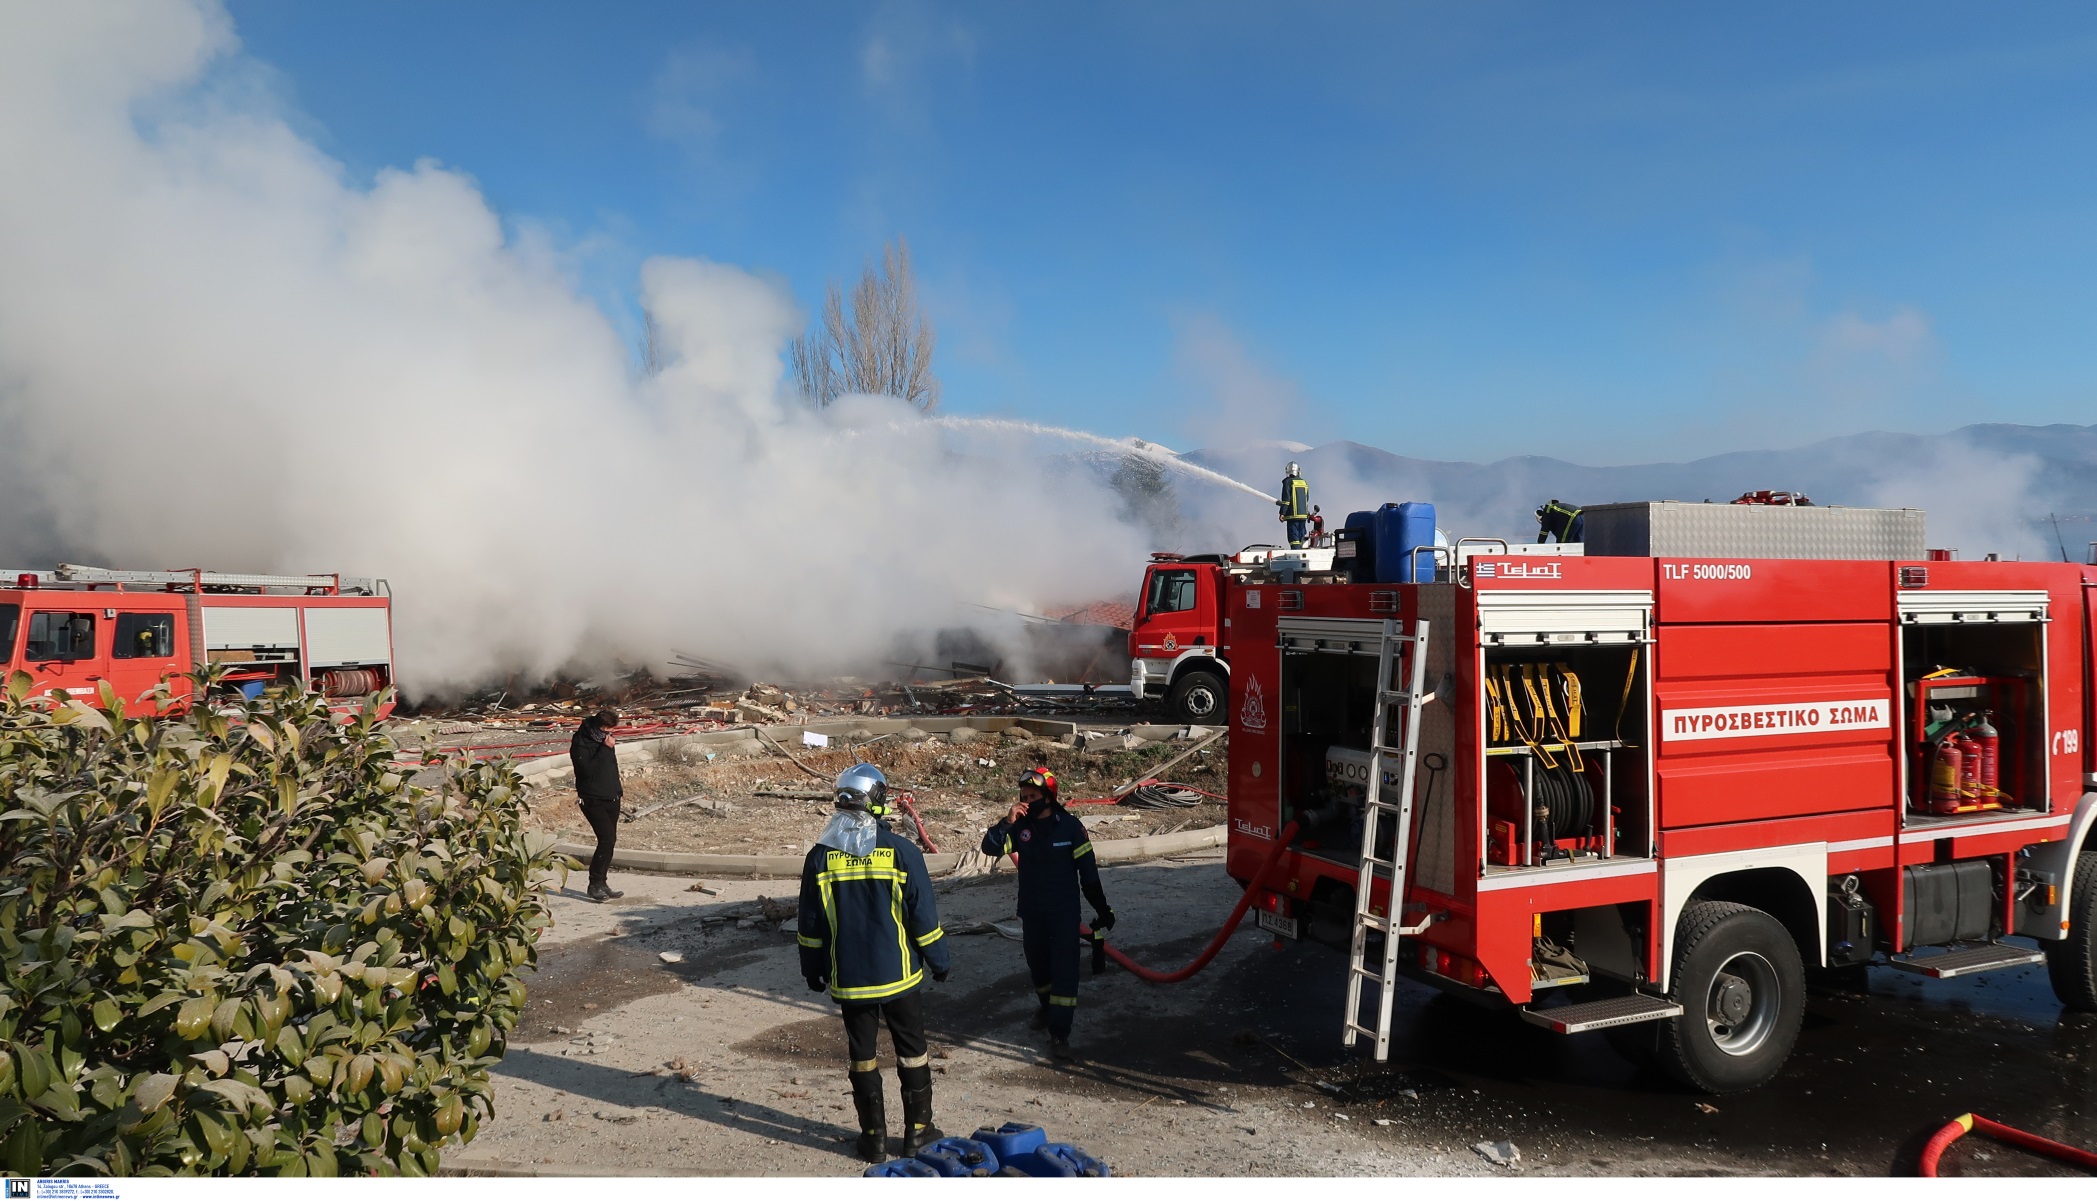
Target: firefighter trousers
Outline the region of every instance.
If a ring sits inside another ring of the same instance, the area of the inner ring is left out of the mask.
[[[1055,1037],[1068,1040],[1071,1032],[1078,992],[1080,953],[1079,917],[1076,909],[1065,914],[1035,916],[1023,915],[1023,945],[1025,956],[1049,1032]]]
[[[914,988],[904,994],[875,1003],[842,1003],[842,1012],[852,1069],[855,1073],[878,1071],[877,1051],[879,1030],[884,1021],[889,1030],[900,1068],[925,1068],[928,1064],[927,1039],[924,1030],[922,990]]]

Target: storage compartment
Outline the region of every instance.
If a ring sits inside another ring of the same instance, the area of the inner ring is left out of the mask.
[[[1497,867],[1539,866],[1622,854],[1647,855],[1651,844],[1647,782],[1645,655],[1639,645],[1494,647],[1485,651],[1481,704],[1486,762],[1485,863]]]
[[[1907,809],[1910,824],[2047,809],[2045,766],[2044,625],[2034,621],[1928,621],[1912,611],[1902,613],[1903,736],[1907,757]],[[1974,610],[2001,615],[2005,610]]]

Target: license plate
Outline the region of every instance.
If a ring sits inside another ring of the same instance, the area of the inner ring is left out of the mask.
[[[1256,910],[1256,923],[1261,928],[1283,937],[1295,939],[1300,937],[1298,919],[1287,917],[1265,910]]]

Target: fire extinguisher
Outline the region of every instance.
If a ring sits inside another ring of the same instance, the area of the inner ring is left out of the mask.
[[[1992,714],[1992,710],[1983,710],[1969,734],[1979,747],[1979,781],[1983,798],[1992,800],[2001,797],[1999,770],[1999,732],[1988,720]]]
[[[1955,813],[1960,805],[1960,782],[1963,768],[1961,747],[1956,735],[1946,734],[1936,743],[1929,778],[1929,808],[1936,813]]]
[[[1964,804],[1969,806],[1984,799],[1981,784],[1981,748],[1979,742],[1964,730],[1956,734],[1961,759],[1959,774],[1959,793]]]

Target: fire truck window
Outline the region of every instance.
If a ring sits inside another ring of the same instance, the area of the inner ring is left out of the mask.
[[[1196,605],[1196,574],[1189,569],[1154,572],[1146,613],[1152,615],[1193,610]]]
[[[15,604],[0,605],[0,661],[11,659],[19,626],[20,606]]]
[[[25,659],[36,661],[70,661],[92,658],[94,654],[94,615],[90,613],[34,612],[30,619]]]
[[[169,658],[173,656],[173,629],[172,614],[121,613],[117,616],[112,654],[116,659]]]

